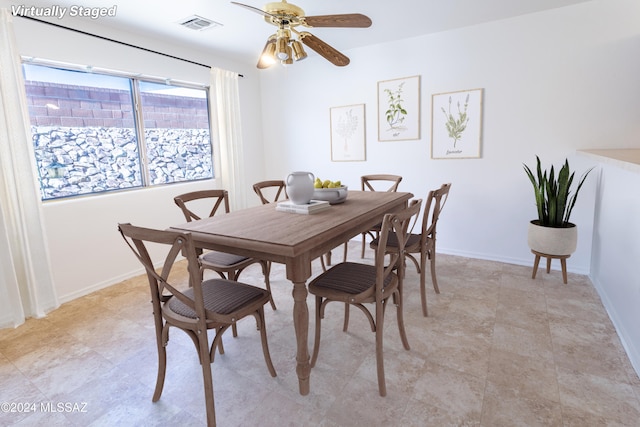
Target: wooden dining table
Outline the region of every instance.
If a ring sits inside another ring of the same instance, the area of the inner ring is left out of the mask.
[[[328,209],[310,215],[277,211],[275,203],[252,207],[173,226],[172,229],[191,232],[196,247],[227,252],[284,264],[286,268],[286,276],[293,284],[292,296],[294,300],[293,319],[297,345],[297,372],[300,394],[307,395],[310,390],[310,358],[308,344],[309,313],[306,300],[308,294],[306,283],[312,274],[312,261],[370,228],[381,221],[385,213],[391,213],[401,210],[414,195],[407,192],[386,192],[350,191],[345,202],[333,205]]]

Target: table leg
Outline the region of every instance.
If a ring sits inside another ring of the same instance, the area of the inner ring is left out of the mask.
[[[299,389],[301,395],[308,395],[310,390],[310,357],[308,349],[308,338],[309,316],[308,308],[306,300],[308,293],[306,286],[306,282],[294,282],[293,293],[294,303],[293,316],[297,345],[297,357],[296,355],[297,366],[296,370],[299,380]]]

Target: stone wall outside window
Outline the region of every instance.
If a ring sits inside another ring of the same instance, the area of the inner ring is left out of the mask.
[[[128,91],[28,81],[26,87],[36,161],[40,177],[43,200],[143,186],[132,105]],[[143,93],[145,138],[147,149],[151,185],[190,180],[213,178],[211,149],[206,99],[177,97],[158,94]]]

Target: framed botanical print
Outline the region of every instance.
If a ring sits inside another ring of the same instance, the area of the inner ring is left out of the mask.
[[[440,159],[481,158],[482,112],[483,89],[474,89],[453,92],[432,94],[431,147],[431,158]]]
[[[330,108],[331,149],[331,161],[366,161],[365,120],[365,104],[352,105]]]
[[[384,141],[414,140],[420,138],[420,76],[409,77],[383,81],[378,82],[378,141]]]

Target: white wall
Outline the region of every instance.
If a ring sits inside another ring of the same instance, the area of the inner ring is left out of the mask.
[[[533,191],[521,164],[535,165],[535,154],[547,164],[559,164],[567,157],[578,175],[596,163],[575,155],[575,149],[637,146],[640,133],[639,73],[640,2],[629,0],[595,1],[467,28],[347,51],[352,63],[344,68],[335,67],[316,55],[289,67],[271,69],[261,75],[266,169],[270,178],[282,177],[292,170],[309,170],[323,178],[340,179],[352,188],[359,188],[359,177],[366,173],[395,173],[405,176],[400,188],[423,198],[429,190],[447,181],[453,182],[450,198],[439,227],[439,251],[532,266],[534,262],[526,242],[527,223],[536,216]],[[431,94],[484,87],[482,159],[430,160]],[[377,136],[377,81],[421,75],[421,138],[416,141],[379,142]],[[330,162],[329,107],[366,103],[366,162]],[[578,250],[568,261],[568,271],[589,274],[596,179],[590,176],[582,190],[571,220],[579,226]],[[316,35],[340,49],[340,29],[313,30]]]
[[[361,174],[380,172],[398,173],[405,177],[401,188],[420,196],[445,181],[453,182],[451,198],[440,224],[439,251],[532,266],[532,257],[526,245],[526,223],[536,214],[531,190],[521,163],[532,164],[536,154],[557,165],[567,156],[575,170],[583,171],[597,162],[574,154],[580,148],[624,148],[640,146],[640,86],[640,3],[635,0],[595,0],[579,5],[453,31],[345,52],[353,62],[346,68],[336,68],[315,55],[286,69],[277,68],[258,74],[252,65],[240,65],[135,35],[123,34],[125,40],[175,55],[244,73],[241,83],[245,148],[246,182],[283,177],[293,170],[310,170],[323,178],[338,179],[356,188]],[[131,275],[140,269],[117,235],[116,223],[124,221],[162,227],[182,220],[172,201],[173,194],[215,184],[204,182],[45,203],[44,211],[56,289],[63,302]],[[625,222],[596,210],[598,175],[592,175],[585,186],[572,220],[580,227],[578,250],[568,261],[569,271],[587,274],[592,269],[592,277],[636,365],[640,338],[634,328],[638,321],[630,302],[638,300],[637,282],[626,282],[636,276],[635,272],[611,273],[612,266],[637,264],[637,249],[611,252],[618,239],[628,235],[618,227],[637,218],[637,209]],[[17,19],[15,24],[21,52],[27,55],[163,75],[195,81],[208,80],[207,70]],[[485,88],[482,159],[467,160],[433,160],[429,159],[431,94],[473,88]],[[377,142],[377,81],[421,75],[422,135],[418,141]],[[331,163],[329,147],[329,107],[366,103],[367,162]],[[618,171],[599,189],[609,193],[600,203],[624,206],[624,191],[636,184]],[[313,33],[340,48],[340,29],[317,30]],[[594,213],[597,218],[593,259],[591,255]],[[597,240],[602,232],[612,232],[609,240]]]
[[[640,191],[640,166],[627,170],[628,165],[603,162],[598,172],[598,198],[595,217],[591,277],[614,324],[636,371],[640,372],[640,315],[638,307],[640,300],[640,267],[638,263],[640,259]]]
[[[222,186],[218,179],[112,193],[95,196],[45,202],[43,208],[45,224],[55,286],[60,301],[64,302],[141,273],[140,265],[130,252],[117,232],[117,224],[122,221],[151,227],[164,228],[185,220],[172,199],[176,195],[189,191]],[[21,55],[166,77],[205,84],[209,84],[209,69],[173,59],[24,19],[14,18],[14,26]],[[243,129],[246,176],[247,182],[259,181],[263,177],[260,105],[254,101],[259,95],[259,80],[253,67],[235,63],[177,46],[173,46],[131,34],[123,33],[112,38],[182,58],[235,71],[244,75],[240,82]],[[252,191],[250,187],[245,190],[248,198]]]
[[[640,175],[600,164],[592,158],[576,155],[576,150],[587,148],[640,148],[640,25],[640,2],[633,0],[594,0],[587,3],[501,21],[345,52],[352,60],[347,68],[336,68],[316,56],[286,69],[270,70],[261,77],[267,175],[282,176],[293,170],[309,170],[324,178],[339,179],[356,188],[361,174],[387,172],[405,176],[400,190],[411,191],[419,197],[447,180],[453,182],[451,196],[439,226],[439,251],[530,266],[533,260],[526,243],[526,224],[536,215],[531,186],[522,169],[522,162],[533,166],[536,153],[546,163],[560,164],[566,156],[578,174],[592,166],[597,166],[582,190],[571,220],[579,226],[578,250],[568,261],[569,271],[590,275],[617,329],[636,371],[640,372],[640,319],[637,308],[640,294],[637,266],[640,253],[638,190]],[[482,158],[473,160],[430,160],[431,94],[475,88],[484,88]],[[377,81],[421,75],[422,131],[419,141],[385,142],[377,141]],[[366,103],[367,160],[363,162],[336,163],[330,161],[329,107]],[[331,37],[318,36],[339,48],[340,36]]]

